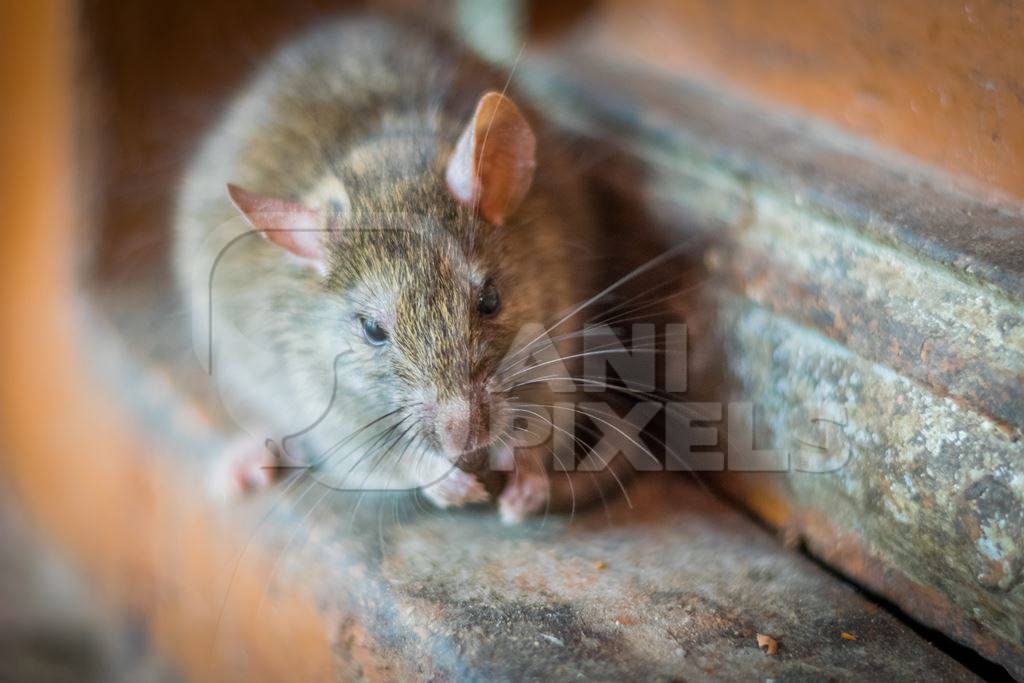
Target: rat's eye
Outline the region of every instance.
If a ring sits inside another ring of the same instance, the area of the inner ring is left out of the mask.
[[[501,302],[497,289],[493,281],[488,279],[482,287],[478,301],[478,310],[481,315],[487,316],[494,315],[499,310]]]
[[[388,342],[389,337],[388,333],[377,321],[366,318],[360,318],[363,335],[366,341],[373,346],[380,346]]]

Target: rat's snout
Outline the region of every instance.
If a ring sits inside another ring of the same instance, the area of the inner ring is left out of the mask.
[[[435,431],[440,448],[452,463],[457,465],[470,467],[473,453],[487,445],[491,439],[491,400],[482,392],[475,392],[469,396],[451,399],[439,404],[435,412]]]

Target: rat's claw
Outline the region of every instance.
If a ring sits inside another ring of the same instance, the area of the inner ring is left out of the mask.
[[[274,468],[277,463],[276,457],[267,447],[263,441],[250,438],[241,438],[228,445],[217,459],[207,479],[207,488],[212,498],[224,501],[235,500],[247,493],[261,490],[270,486],[274,479]]]
[[[526,517],[539,511],[547,505],[550,491],[548,477],[542,472],[534,472],[527,470],[518,470],[513,474],[498,500],[500,517],[502,522],[507,525],[520,524]]]
[[[466,504],[485,502],[489,500],[489,495],[484,487],[476,477],[460,470],[453,469],[442,478],[422,489],[424,494],[439,508],[460,507]]]

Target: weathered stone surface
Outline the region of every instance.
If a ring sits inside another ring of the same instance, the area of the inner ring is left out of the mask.
[[[844,679],[870,675],[893,679],[966,680],[973,676],[887,614],[798,555],[783,549],[777,540],[697,486],[677,476],[662,473],[636,482],[626,497],[570,518],[556,515],[515,528],[504,528],[489,509],[452,513],[426,509],[412,499],[339,493],[305,481],[295,484],[287,508],[260,526],[259,545],[282,557],[276,591],[298,582],[317,593],[325,610],[337,613],[339,657],[368,649],[374,656],[365,666],[395,677],[483,680],[536,680],[649,678],[694,680],[771,678]],[[768,657],[755,644],[758,632],[773,636],[782,645],[777,656]],[[855,641],[842,638],[843,631],[857,636]]]
[[[811,471],[792,471],[784,475],[747,474],[745,494],[752,499],[754,487],[788,501],[793,508],[781,522],[809,538],[814,551],[852,571],[877,590],[956,637],[976,644],[987,655],[1012,663],[1019,656],[1012,644],[1021,642],[1024,601],[1020,592],[1021,526],[1020,470],[1011,466],[1022,458],[1021,444],[1011,442],[983,416],[933,394],[883,366],[866,361],[838,345],[748,303],[727,302],[723,324],[731,330],[729,350],[739,382],[736,391],[744,397],[756,397],[757,419],[772,435],[773,446],[790,451],[792,467]],[[805,444],[823,443],[810,420],[827,406],[833,406],[839,447],[830,462],[817,462],[818,450]],[[864,563],[864,556],[878,557],[908,580],[898,584],[883,572]],[[858,546],[845,557],[830,545]],[[829,523],[806,518],[812,510]],[[974,619],[956,618],[969,613]]]

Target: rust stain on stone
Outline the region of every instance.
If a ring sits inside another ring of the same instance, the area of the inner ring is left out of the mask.
[[[966,488],[958,503],[957,524],[969,546],[966,550],[966,557],[974,557],[978,581],[988,589],[1008,592],[1020,583],[1024,566],[1024,508],[1020,499],[1008,485],[991,476],[985,476]]]

